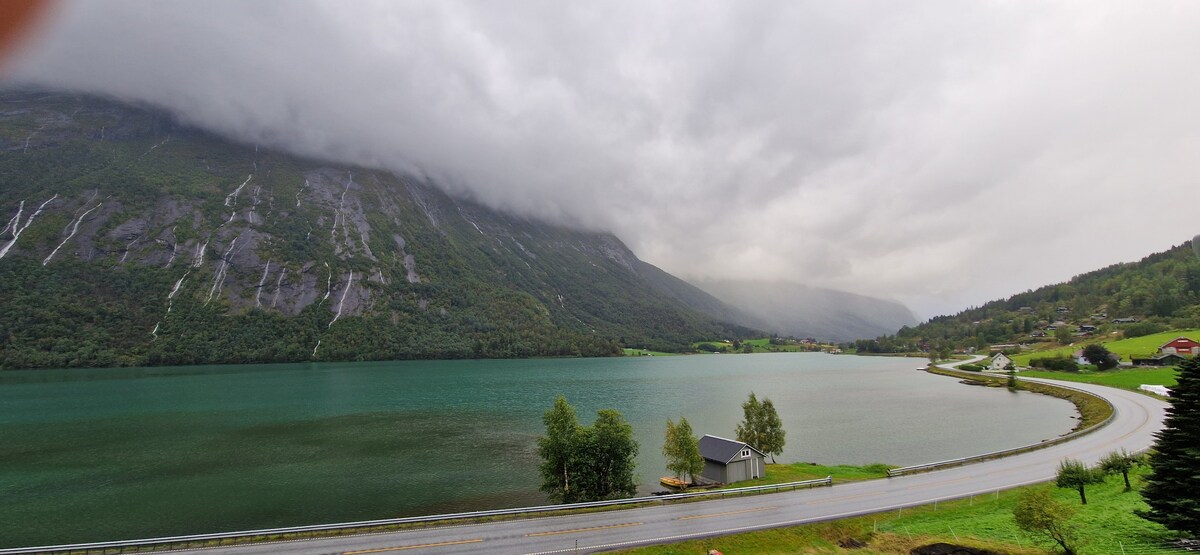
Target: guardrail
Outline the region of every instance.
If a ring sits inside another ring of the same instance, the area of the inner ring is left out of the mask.
[[[86,554],[94,552],[107,553],[113,550],[119,553],[129,549],[206,547],[212,545],[226,545],[270,539],[297,539],[318,537],[321,532],[354,531],[364,532],[372,528],[411,524],[422,524],[503,516],[509,516],[637,504],[662,503],[666,501],[753,493],[765,491],[832,486],[832,476],[821,479],[748,487],[602,501],[468,512],[342,523],[218,533],[48,546],[0,549],[0,555],[16,555],[50,553],[75,553]]]
[[[1093,426],[1051,439],[1034,444],[978,455],[930,463],[890,469],[887,472],[889,478],[915,473],[929,471],[1018,454],[1059,444],[1082,436],[1097,430],[1109,424],[1115,416],[1115,410],[1105,420]],[[1074,387],[1057,384],[1045,384],[1101,398],[1091,393]],[[969,374],[962,372],[963,376],[967,378],[973,377]]]

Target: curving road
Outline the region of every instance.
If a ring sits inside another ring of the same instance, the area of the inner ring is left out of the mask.
[[[333,538],[200,550],[195,553],[285,554],[460,553],[515,554],[586,553],[621,547],[727,534],[860,515],[986,493],[1052,479],[1062,458],[1075,458],[1091,464],[1110,451],[1123,448],[1135,452],[1152,446],[1154,433],[1162,427],[1166,403],[1142,394],[1093,385],[1030,379],[1078,388],[1097,394],[1113,403],[1116,413],[1109,425],[1075,440],[1015,456],[933,472],[893,478],[843,484],[828,488],[587,514]]]

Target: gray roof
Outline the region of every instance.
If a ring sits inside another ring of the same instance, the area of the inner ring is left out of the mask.
[[[743,442],[723,438],[706,434],[700,439],[699,444],[700,451],[703,458],[724,464],[728,463],[738,456],[742,450],[748,448],[765,457],[766,455],[758,449]]]

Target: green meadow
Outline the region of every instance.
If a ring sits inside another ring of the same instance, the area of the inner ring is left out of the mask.
[[[1160,346],[1180,336],[1188,337],[1195,340],[1200,341],[1200,329],[1194,329],[1175,330],[1133,338],[1105,341],[1101,338],[1094,338],[1087,340],[1082,340],[1072,345],[1037,351],[1023,353],[1013,356],[1014,363],[1021,366],[1027,366],[1032,358],[1063,356],[1069,357],[1076,351],[1091,343],[1100,343],[1113,353],[1119,355],[1123,361],[1130,361],[1132,356],[1149,356],[1155,354]]]
[[[1040,370],[1031,370],[1019,372],[1021,377],[1035,377],[1077,382],[1098,384],[1118,388],[1137,391],[1139,386],[1143,384],[1153,384],[1171,387],[1175,386],[1178,373],[1175,368],[1136,368],[1132,369],[1117,369],[1105,371],[1082,371],[1078,373]]]
[[[727,554],[743,553],[808,555],[813,554],[897,555],[909,553],[913,548],[940,542],[982,548],[1013,555],[1043,555],[1056,552],[1052,543],[1042,538],[1027,535],[1017,528],[1012,513],[1020,492],[1030,488],[1051,488],[1047,485],[1036,485],[949,502],[834,521],[626,550],[617,553],[643,555],[668,555],[701,554],[712,548]],[[1104,483],[1087,487],[1089,505],[1080,505],[1075,490],[1053,489],[1053,497],[1077,510],[1070,522],[1078,529],[1080,555],[1107,555],[1123,553],[1145,555],[1179,553],[1162,545],[1175,536],[1167,530],[1134,514],[1147,507],[1137,492],[1147,471],[1139,467],[1131,475],[1136,490],[1125,493],[1121,476],[1110,476]]]

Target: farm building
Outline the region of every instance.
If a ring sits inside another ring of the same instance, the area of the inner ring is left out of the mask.
[[[1163,354],[1196,355],[1200,355],[1200,342],[1181,336],[1170,341],[1159,348],[1159,352]]]
[[[994,372],[998,372],[1005,371],[1007,366],[1013,363],[1012,359],[1003,353],[998,353],[992,360],[987,370]]]
[[[1160,354],[1150,357],[1132,357],[1132,362],[1133,366],[1174,366],[1186,360],[1183,356],[1172,353]]]
[[[765,476],[766,454],[746,443],[705,434],[700,440],[699,445],[701,454],[705,461],[702,477],[715,481],[728,484]]]

